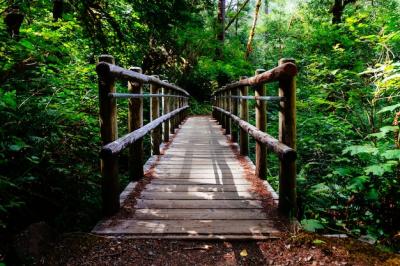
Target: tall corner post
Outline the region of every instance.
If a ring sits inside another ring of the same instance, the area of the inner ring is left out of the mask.
[[[102,144],[103,146],[117,139],[118,135],[117,120],[117,108],[116,99],[109,97],[109,94],[115,92],[115,80],[110,71],[110,66],[103,63],[115,64],[115,59],[110,55],[101,55],[99,58],[99,63],[96,68],[99,79],[99,111],[100,131]],[[117,156],[111,155],[104,155],[101,159],[100,164],[102,179],[102,207],[104,216],[109,216],[114,214],[120,209],[119,194],[118,163],[118,159]]]
[[[279,141],[296,150],[296,83],[295,76],[288,76],[279,81],[279,96],[284,97],[284,101],[280,101],[279,122]],[[280,212],[290,217],[296,216],[297,212],[296,174],[296,162],[294,157],[289,159],[281,159],[280,162],[279,187],[279,204],[278,208]],[[280,59],[279,65],[286,63],[295,63],[295,60],[291,59]]]
[[[143,164],[144,158],[143,143],[143,139],[136,140],[136,142],[129,146],[129,157],[128,161],[129,169],[129,176],[132,181],[137,181],[141,179],[144,175]],[[143,98],[130,98],[128,101],[128,132],[132,132],[142,127],[143,125]],[[128,92],[134,94],[143,94],[142,84],[138,82],[128,81]],[[130,70],[138,73],[142,73],[142,69],[139,67],[131,67]]]
[[[245,129],[240,128],[240,134],[239,132],[240,138],[239,142],[240,148],[240,154],[244,156],[248,156],[249,152],[249,136]],[[248,104],[248,100],[243,98],[241,98],[240,101],[240,118],[248,123],[249,119]],[[244,97],[248,96],[248,87],[246,86],[241,86],[240,89],[240,96]],[[248,78],[246,76],[243,76],[239,78],[241,80]]]
[[[260,142],[256,141],[256,170],[255,175],[264,180],[266,176],[267,166],[267,152],[266,145]],[[255,108],[256,127],[261,131],[266,133],[266,106],[265,101],[256,99],[256,103]],[[254,87],[255,91],[255,97],[260,97],[265,96],[265,86],[262,84]],[[255,75],[261,74],[266,71],[263,69],[258,69],[255,71]]]
[[[160,125],[153,130],[151,135],[152,155],[160,155],[160,148],[162,137],[162,129],[161,125]],[[160,112],[160,103],[159,98],[158,96],[155,96],[151,97],[150,105],[151,105],[150,109],[151,113],[150,117],[152,121],[156,120],[159,116]],[[150,87],[150,93],[153,94],[159,94],[160,90],[159,86],[155,84],[151,84]],[[153,77],[157,78],[159,77],[155,75]]]

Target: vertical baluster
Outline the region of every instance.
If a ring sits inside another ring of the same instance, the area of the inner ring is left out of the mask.
[[[169,124],[169,120],[167,120],[166,122],[165,120],[163,131],[163,141],[165,142],[169,142],[169,135],[170,131]],[[169,104],[170,99],[168,96],[164,96],[163,99],[163,115],[168,114],[170,111],[169,106],[170,108],[170,102]],[[163,88],[163,93],[164,95],[168,95],[170,94],[170,90],[167,88]],[[164,82],[169,82],[166,80],[164,80]]]
[[[249,138],[248,134],[244,129],[240,128],[240,154],[246,156],[249,154]],[[246,99],[241,99],[240,102],[240,118],[245,121],[247,122],[249,121],[248,104],[248,100]],[[241,87],[240,88],[240,95],[241,97],[248,96],[248,88],[247,86],[243,86]],[[242,79],[240,80],[248,78],[244,76],[243,76],[239,78]]]
[[[117,111],[116,98],[109,98],[109,93],[115,93],[115,78],[111,75],[109,65],[102,65],[101,62],[107,62],[105,63],[115,64],[114,58],[110,55],[101,55],[99,58],[99,64],[96,69],[99,77],[99,111],[100,129],[102,144],[103,146],[117,139],[118,135],[117,120]],[[119,199],[118,161],[118,157],[110,155],[111,156],[103,156],[100,163],[102,178],[102,194],[103,214],[107,216],[111,215],[117,212],[120,206]]]
[[[161,133],[161,125],[160,125],[153,130],[151,135],[152,151],[152,155],[160,155]],[[151,114],[151,122],[159,117],[160,110],[159,97],[151,97],[151,108],[150,106]],[[153,94],[159,94],[160,90],[160,86],[151,83],[150,88],[150,93]],[[157,78],[159,77],[155,75],[153,77]]]
[[[259,178],[264,179],[266,175],[266,146],[260,142],[256,141],[256,174]],[[265,101],[261,100],[256,100],[256,127],[260,130],[264,132],[266,131],[266,116]],[[264,85],[258,85],[254,87],[255,91],[255,96],[265,96],[265,89]],[[257,69],[255,73],[257,75],[266,71],[262,69]]]
[[[296,150],[296,81],[294,77],[290,77],[279,81],[279,96],[284,97],[285,100],[280,102],[279,123],[279,141]],[[278,207],[281,212],[290,216],[295,216],[297,211],[296,178],[296,164],[295,159],[280,160],[280,172],[279,179],[280,183],[279,188],[279,205]],[[278,64],[283,64],[289,62],[295,63],[294,59],[281,59]]]
[[[231,90],[229,89],[227,89],[226,92],[226,110],[229,112],[231,112],[231,97],[230,99],[231,94]],[[231,134],[231,120],[230,116],[227,115],[226,118],[226,129],[225,134],[227,134],[227,135]]]
[[[172,117],[169,122],[170,126],[170,134],[174,134],[175,133],[174,130],[175,132],[175,127],[174,120],[175,122],[175,117]],[[171,98],[170,96],[170,102],[169,100],[170,107],[169,111],[174,111],[175,109],[175,100],[176,98],[172,96]],[[172,90],[169,91],[170,95],[174,95],[174,90],[170,89]]]
[[[128,162],[129,166],[129,171],[130,179],[136,181],[141,179],[144,175],[143,168],[143,160],[144,156],[143,147],[143,139],[139,139],[129,147],[129,158]],[[143,126],[143,98],[130,98],[128,101],[128,131],[131,132],[140,128]],[[142,84],[138,82],[128,82],[128,92],[134,94],[142,94]],[[129,69],[138,73],[142,73],[142,69],[139,67],[133,67]]]
[[[233,97],[232,99],[231,97],[232,107],[232,113],[236,116],[238,116],[239,104],[239,102],[237,98],[233,98],[238,96],[238,88],[233,88],[231,92],[231,94]],[[233,142],[238,142],[238,128],[235,123],[232,123],[231,128],[232,126],[231,132],[232,130],[231,134],[232,138],[231,138]]]

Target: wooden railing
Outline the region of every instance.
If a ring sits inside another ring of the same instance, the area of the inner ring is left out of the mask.
[[[120,191],[118,172],[118,156],[124,149],[129,147],[129,174],[131,180],[138,180],[143,177],[143,144],[142,140],[145,135],[151,132],[152,155],[159,155],[162,141],[168,142],[170,133],[174,133],[175,129],[184,120],[188,106],[188,93],[177,86],[161,80],[156,76],[149,76],[142,74],[141,68],[135,67],[128,70],[115,65],[114,57],[108,55],[101,55],[96,68],[99,80],[100,126],[102,145],[101,156],[102,191],[103,209],[104,215],[111,215],[117,212],[120,207],[119,195]],[[117,98],[129,99],[128,108],[128,134],[118,139],[117,114]],[[143,97],[151,97],[150,118],[151,122],[143,126]],[[115,87],[117,79],[128,80],[128,93],[117,93]],[[143,95],[143,87],[145,83],[150,84],[150,93]],[[161,109],[160,99],[163,99]],[[164,132],[161,130],[164,123]]]
[[[293,59],[280,59],[278,67],[268,71],[260,70],[256,70],[255,76],[249,78],[243,77],[237,82],[224,86],[213,94],[213,116],[222,126],[225,130],[225,134],[231,134],[232,141],[239,142],[240,154],[247,156],[249,152],[248,135],[252,136],[256,142],[256,171],[256,175],[262,179],[265,179],[267,168],[267,149],[278,155],[280,161],[279,182],[279,202],[278,207],[281,212],[287,215],[292,216],[296,214],[296,103],[296,88],[295,77],[297,74],[297,68]],[[267,124],[266,119],[266,101],[279,101],[279,141],[265,132]],[[264,84],[270,82],[279,82],[279,96],[265,96],[265,91]],[[256,100],[255,111],[256,126],[251,125],[248,121],[249,120],[248,109],[248,100]],[[237,123],[241,131],[232,131],[231,122]],[[248,96],[248,88],[250,85],[254,90],[254,96]]]

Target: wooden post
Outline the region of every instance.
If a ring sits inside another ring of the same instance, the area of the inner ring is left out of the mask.
[[[221,102],[220,93],[218,92],[216,92],[216,106],[220,108],[221,108]],[[221,125],[221,124],[222,118],[221,120],[222,114],[220,112],[216,111],[217,120],[220,125]]]
[[[165,142],[169,142],[169,135],[170,131],[169,120],[167,120],[166,122],[165,120],[163,131],[163,141]],[[169,97],[165,96],[163,98],[163,115],[167,114],[170,112],[170,108]],[[166,88],[163,88],[163,93],[164,95],[168,95],[170,94],[170,90]],[[164,80],[164,82],[169,82],[166,80]]]
[[[246,157],[249,153],[249,138],[248,134],[244,129],[240,128],[240,154]],[[246,99],[241,99],[240,102],[240,118],[245,121],[248,122],[249,118],[248,107],[248,100]],[[240,87],[240,96],[248,96],[248,88],[247,86],[244,86]],[[241,80],[246,78],[248,77],[244,76],[240,78]]]
[[[173,116],[170,120],[169,125],[170,123],[170,134],[174,134],[175,132],[175,119]],[[171,97],[169,103],[170,107],[169,108],[170,111],[174,111],[175,109],[175,97]],[[173,95],[174,95],[174,91],[172,90],[170,90],[170,94]]]
[[[221,103],[222,107],[220,107],[224,110],[226,110],[226,95],[225,91],[222,91],[221,94]],[[226,115],[222,113],[221,121],[222,119],[221,124],[223,129],[226,129]]]
[[[102,144],[103,146],[117,139],[118,135],[117,120],[117,107],[115,98],[110,98],[107,94],[115,92],[115,79],[111,74],[108,67],[99,65],[97,68],[97,72],[99,77],[99,111],[100,129]],[[118,161],[117,156],[108,156],[102,158],[100,164],[102,179],[102,202],[103,214],[107,216],[113,215],[118,211],[120,206],[119,199]],[[101,55],[99,58],[99,62],[106,62],[111,64],[115,64],[114,58],[110,55]]]
[[[160,155],[161,135],[161,126],[159,126],[153,130],[151,136],[152,151],[152,155]],[[160,108],[159,97],[151,97],[151,109],[150,107],[151,115],[151,122],[159,117]],[[150,87],[150,93],[153,94],[159,94],[160,89],[158,85],[151,84]],[[154,75],[154,77],[158,78],[158,76]]]
[[[231,97],[230,99],[231,94],[231,90],[229,89],[227,89],[225,94],[226,96],[226,110],[229,112],[231,112]],[[230,135],[231,133],[231,120],[230,116],[226,116],[226,129],[225,133],[226,135]]]
[[[129,171],[130,179],[134,181],[140,180],[144,176],[143,165],[144,152],[143,151],[143,139],[138,140],[129,147],[129,162],[128,160],[129,167]],[[128,101],[128,132],[131,132],[140,128],[143,126],[143,98],[130,98]],[[142,94],[142,84],[137,82],[128,82],[128,92],[134,94]],[[139,67],[133,67],[129,69],[138,73],[142,73],[142,69]]]
[[[233,122],[231,126],[232,127],[231,132],[231,138],[232,142],[238,142],[238,128]],[[231,98],[232,106],[232,113],[236,116],[238,116],[239,104],[239,102],[237,98]],[[239,89],[235,88],[231,90],[231,95],[235,97],[238,96],[238,90]]]
[[[283,97],[286,99],[280,102],[279,121],[279,141],[296,150],[296,81],[294,77],[290,77],[279,81],[279,96]],[[295,216],[297,212],[296,176],[296,164],[295,159],[291,160],[280,160],[279,189],[279,205],[278,207],[281,212],[289,216]],[[295,63],[294,59],[280,59],[279,64],[290,62]]]
[[[266,146],[260,142],[256,141],[256,174],[260,179],[265,179],[266,175]],[[256,127],[260,130],[264,132],[266,131],[266,108],[265,101],[260,100],[256,100],[255,110],[256,122]],[[254,87],[255,91],[255,96],[265,96],[265,89],[264,85],[258,85]],[[262,69],[257,69],[254,73],[257,75],[262,73],[266,71]]]

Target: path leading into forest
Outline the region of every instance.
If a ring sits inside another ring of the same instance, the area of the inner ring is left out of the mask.
[[[264,208],[277,208],[272,204],[263,204],[263,200],[273,201],[268,193],[260,193],[251,188],[255,186],[251,181],[254,177],[253,171],[247,171],[246,160],[241,160],[231,147],[232,145],[222,131],[221,127],[210,117],[190,117],[184,123],[168,148],[160,157],[152,171],[151,181],[135,197],[134,211],[129,215],[117,215],[101,222],[94,228],[93,233],[104,235],[119,235],[140,238],[217,239],[266,239],[276,236],[280,231],[274,223],[271,213],[266,212]]]

